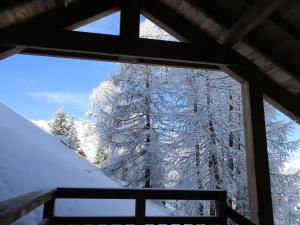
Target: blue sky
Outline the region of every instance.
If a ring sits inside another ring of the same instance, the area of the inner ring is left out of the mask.
[[[108,78],[109,74],[114,73],[117,69],[117,65],[114,63],[82,60],[68,59],[49,57],[43,57],[24,55],[16,55],[0,61],[0,69],[1,73],[0,80],[0,100],[27,118],[35,120],[49,120],[57,109],[63,105],[66,111],[77,118],[82,118],[89,107],[89,96],[93,88],[97,87],[100,83]],[[119,32],[119,24],[120,14],[116,13],[112,15],[78,29],[78,31],[93,32],[117,35]]]

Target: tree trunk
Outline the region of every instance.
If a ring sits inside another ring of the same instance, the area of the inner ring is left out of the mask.
[[[151,158],[150,155],[151,153],[149,151],[151,139],[150,133],[151,127],[151,120],[150,115],[151,111],[150,106],[150,82],[149,78],[150,72],[147,67],[147,69],[145,74],[146,84],[146,97],[145,101],[146,107],[146,125],[145,127],[148,132],[146,140],[146,151],[145,153],[146,157],[145,168],[145,172],[144,176],[145,180],[144,188],[150,188],[152,187],[151,182],[151,172],[150,163],[151,165],[150,158]]]
[[[214,185],[215,186],[210,188],[213,188],[220,189],[220,184],[221,182],[219,173],[218,168],[218,162],[216,154],[214,151],[217,149],[213,146],[215,146],[217,141],[217,138],[213,122],[213,116],[211,111],[211,107],[212,101],[210,95],[211,97],[210,82],[209,77],[206,77],[207,97],[207,102],[208,122],[208,130],[210,138],[211,147],[209,156],[209,160],[208,164],[210,172],[212,173],[212,177],[210,178],[214,179],[210,181],[212,185],[210,186]],[[216,213],[215,202],[212,201],[210,205],[210,215],[215,215]]]

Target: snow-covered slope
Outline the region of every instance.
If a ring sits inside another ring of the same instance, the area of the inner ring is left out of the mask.
[[[0,202],[22,194],[42,188],[49,187],[121,187],[105,175],[85,159],[74,153],[63,145],[54,137],[48,134],[26,119],[16,113],[0,102]],[[115,215],[134,215],[134,202],[127,200],[59,200],[56,209],[58,215],[88,216]],[[16,224],[34,224],[41,219],[41,207],[23,219]],[[147,213],[150,215],[166,215],[162,208],[150,202],[147,206]]]

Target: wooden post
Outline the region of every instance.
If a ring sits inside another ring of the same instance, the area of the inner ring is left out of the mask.
[[[258,225],[274,225],[272,202],[270,178],[267,145],[264,113],[263,100],[263,95],[261,89],[255,84],[248,82],[242,84],[242,90],[244,114],[245,132],[247,163],[247,170],[250,213],[250,217],[253,222]]]
[[[134,41],[138,40],[139,36],[140,18],[140,5],[139,0],[124,0],[122,1],[121,10],[120,33],[120,37],[124,40],[129,41]]]
[[[51,220],[55,215],[55,198],[53,198],[44,204],[43,217],[44,220],[48,220],[52,221]]]
[[[139,196],[136,198],[135,209],[136,225],[145,225],[146,208],[146,202],[145,198],[144,198],[140,196]]]
[[[226,225],[228,224],[227,221],[227,194],[225,191],[222,196],[217,200],[216,201],[216,214],[220,219],[221,220],[220,224],[222,225]]]

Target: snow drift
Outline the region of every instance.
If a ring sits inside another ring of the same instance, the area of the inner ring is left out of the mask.
[[[26,119],[16,113],[0,102],[0,150],[1,154],[0,159],[0,202],[41,188],[50,187],[91,187],[95,188],[108,187],[116,188],[120,186],[115,182],[104,174],[96,167],[64,146],[58,139],[48,134]],[[58,200],[56,210],[57,215],[74,216],[129,216],[134,215],[134,200]],[[41,218],[42,209],[40,208],[23,218],[15,223],[17,224],[36,224]],[[153,203],[149,202],[147,206],[147,214],[152,215],[167,215],[163,208]]]

